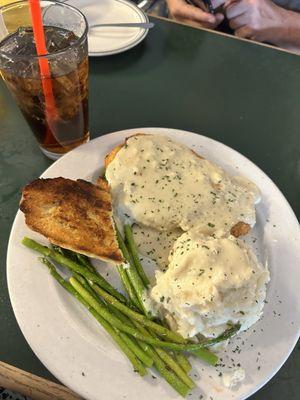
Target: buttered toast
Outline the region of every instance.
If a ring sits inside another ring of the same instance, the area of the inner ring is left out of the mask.
[[[107,184],[104,180],[98,180],[99,187],[83,180],[71,180],[60,177],[52,179],[38,179],[27,185],[23,190],[23,194],[20,205],[20,210],[25,214],[26,224],[33,230],[43,235],[52,243],[73,251],[98,259],[118,264],[122,262],[123,258],[118,246],[113,223],[111,199]]]

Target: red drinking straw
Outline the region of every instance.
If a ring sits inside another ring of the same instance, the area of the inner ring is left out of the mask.
[[[46,119],[49,121],[55,119],[56,114],[56,110],[51,78],[51,74],[48,59],[45,57],[39,57],[39,65],[40,69],[42,86],[45,100],[46,115]],[[43,24],[42,19],[42,15],[40,3],[40,0],[29,0],[30,9],[34,36],[36,49],[38,56],[44,56],[48,54],[46,44]]]

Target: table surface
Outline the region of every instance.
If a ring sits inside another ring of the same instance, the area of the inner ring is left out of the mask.
[[[130,128],[160,126],[187,130],[203,134],[224,143],[242,153],[262,169],[282,191],[299,217],[300,213],[300,171],[299,167],[300,141],[299,129],[300,125],[299,101],[300,95],[300,57],[274,49],[202,30],[198,30],[171,22],[154,19],[155,25],[144,42],[126,53],[104,58],[90,58],[90,127],[92,138],[114,131]],[[6,280],[6,252],[10,229],[18,206],[21,188],[28,182],[36,178],[52,163],[42,155],[25,121],[2,83],[0,83],[0,269],[0,360],[43,377],[56,381],[31,351],[16,323],[9,299]],[[286,363],[275,377],[261,390],[252,396],[250,400],[280,399],[297,400],[300,394],[300,361],[298,344]]]

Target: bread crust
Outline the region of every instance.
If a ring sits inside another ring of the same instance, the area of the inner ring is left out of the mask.
[[[104,162],[105,168],[107,168],[109,164],[113,161],[117,154],[126,144],[129,139],[133,137],[140,136],[145,136],[148,134],[141,133],[137,133],[130,136],[125,139],[124,143],[118,145],[113,148],[105,157]]]
[[[98,181],[99,187],[81,179],[75,181],[60,177],[51,179],[38,179],[25,186],[20,204],[20,209],[25,215],[26,224],[33,230],[43,235],[52,243],[67,249],[98,259],[118,264],[124,261],[117,241],[112,216],[112,209],[111,198],[107,182],[102,179]]]

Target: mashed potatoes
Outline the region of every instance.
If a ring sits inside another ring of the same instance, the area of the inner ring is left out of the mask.
[[[261,266],[252,251],[240,241],[231,236],[223,238],[204,237],[191,231],[181,235],[177,240],[170,254],[168,270],[164,273],[157,270],[156,275],[157,282],[151,291],[151,296],[177,325],[177,330],[185,337],[192,337],[198,333],[211,337],[218,335],[225,330],[228,322],[241,323],[241,329],[246,329],[260,318],[266,294],[266,284],[269,280],[269,272]]]

